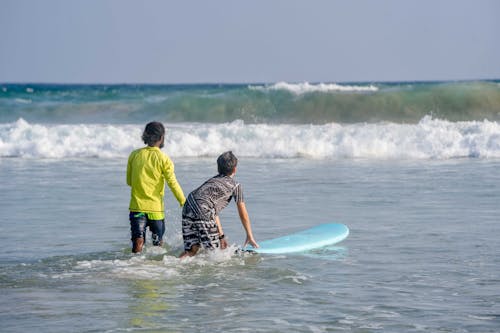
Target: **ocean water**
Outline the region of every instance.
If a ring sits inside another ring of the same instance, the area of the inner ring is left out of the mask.
[[[498,332],[500,328],[500,173],[500,129],[498,120],[500,85],[491,82],[363,84],[308,84],[173,86],[88,86],[0,85],[0,207],[5,216],[0,223],[0,294],[1,332]],[[246,201],[257,242],[327,222],[345,223],[352,233],[340,244],[303,253],[284,255],[262,255],[234,253],[245,237],[233,203],[220,216],[232,248],[182,261],[176,258],[182,250],[180,210],[172,196],[166,191],[167,243],[162,249],[147,244],[143,254],[131,255],[127,214],[129,190],[125,183],[126,158],[131,150],[142,145],[140,135],[146,121],[161,120],[168,126],[165,152],[173,158],[179,183],[187,193],[216,172],[215,159],[220,152],[232,149],[240,158],[237,179],[243,184]],[[437,107],[426,109],[431,97]]]

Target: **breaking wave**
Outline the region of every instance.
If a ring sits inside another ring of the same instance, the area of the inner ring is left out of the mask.
[[[274,84],[265,86],[250,86],[250,89],[265,91],[282,90],[289,91],[297,95],[315,92],[324,92],[322,93],[331,92],[374,92],[379,90],[374,84],[366,85],[342,85],[331,83],[333,84],[318,83],[320,84],[311,84],[307,82],[301,83],[295,83],[279,82]]]
[[[218,156],[222,151],[231,150],[241,156],[261,158],[292,158],[343,159],[433,159],[469,158],[500,158],[500,126],[498,122],[485,120],[481,121],[451,122],[426,116],[415,124],[401,124],[385,122],[376,123],[307,125],[277,124],[248,124],[242,121],[218,124],[194,123],[168,124],[164,151],[172,157],[195,157]],[[36,124],[20,119],[12,123],[0,124],[0,157],[35,158],[61,159],[66,158],[125,158],[134,149],[144,146],[140,139],[144,125],[130,124],[123,125],[105,124]]]

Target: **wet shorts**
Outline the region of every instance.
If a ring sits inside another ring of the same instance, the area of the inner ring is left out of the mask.
[[[164,220],[152,220],[147,217],[147,214],[140,212],[130,212],[129,218],[130,222],[131,230],[131,236],[132,240],[139,238],[143,238],[145,243],[146,239],[146,227],[148,227],[152,234],[153,245],[157,246],[161,245],[163,234],[164,236],[165,228]]]
[[[191,250],[193,245],[203,246],[205,248],[209,249],[213,249],[220,248],[220,243],[219,234],[216,222],[214,220],[210,221],[194,220],[191,218],[183,215],[182,220],[182,228],[184,243],[184,249],[187,251]]]

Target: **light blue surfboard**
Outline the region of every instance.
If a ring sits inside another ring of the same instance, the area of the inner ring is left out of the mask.
[[[349,228],[343,224],[333,223],[323,224],[298,232],[285,236],[258,242],[260,248],[254,248],[250,246],[245,247],[245,251],[251,251],[259,253],[278,254],[298,252],[306,251],[337,243],[345,239],[349,234]]]

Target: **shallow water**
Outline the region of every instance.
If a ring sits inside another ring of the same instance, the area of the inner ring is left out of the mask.
[[[0,286],[1,290],[0,317],[3,332],[20,332],[34,330],[41,332],[333,332],[497,332],[500,325],[500,226],[498,222],[500,195],[500,161],[476,159],[401,161],[305,159],[240,159],[237,178],[242,184],[257,241],[281,235],[326,222],[339,222],[350,226],[350,237],[337,245],[305,253],[285,255],[233,254],[245,238],[233,203],[220,216],[229,241],[235,245],[227,251],[182,261],[175,258],[181,252],[180,209],[167,192],[167,245],[162,250],[148,245],[142,255],[130,255],[127,213],[129,194],[125,181],[125,159],[107,159],[39,160],[4,158],[0,161],[1,207],[6,217],[0,224],[0,239],[4,249],[0,254]],[[214,158],[176,158],[177,177],[187,193],[216,172]]]

